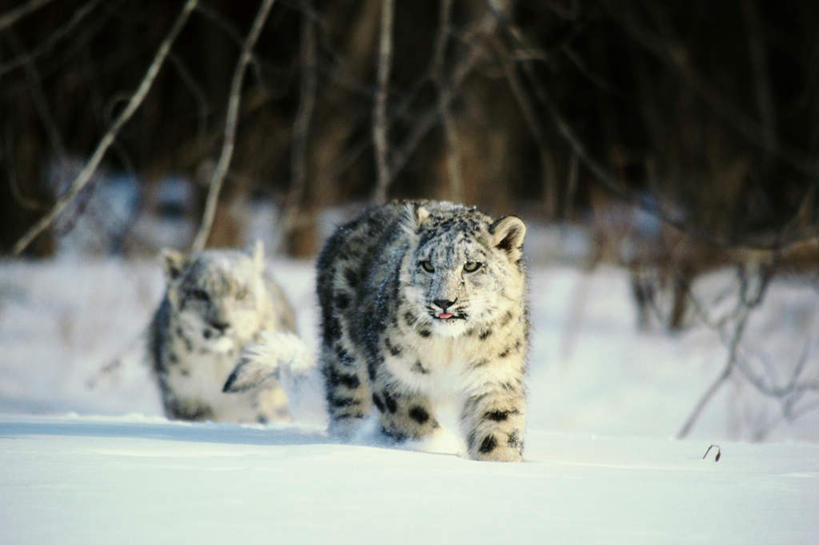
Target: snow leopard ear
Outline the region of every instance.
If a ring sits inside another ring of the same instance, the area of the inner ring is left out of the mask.
[[[424,223],[430,214],[428,210],[424,206],[419,206],[415,211],[415,215],[416,225],[419,226]]]
[[[423,206],[411,203],[407,203],[404,207],[401,223],[404,229],[409,233],[415,233],[429,216],[430,214],[428,210]]]
[[[184,267],[186,259],[185,255],[178,251],[168,248],[163,248],[160,253],[165,276],[167,281],[173,280],[179,277]]]
[[[492,242],[495,247],[504,251],[516,260],[520,258],[522,254],[522,247],[526,231],[526,227],[521,219],[515,216],[505,216],[495,221],[490,225],[489,230],[493,238]]]

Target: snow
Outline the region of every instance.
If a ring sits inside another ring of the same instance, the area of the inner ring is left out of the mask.
[[[472,462],[457,456],[367,444],[338,444],[319,431],[282,426],[265,429],[225,425],[172,423],[139,417],[116,418],[7,416],[0,420],[0,463],[5,469],[0,479],[4,500],[0,505],[3,543],[331,543],[629,543],[811,544],[819,534],[819,446],[724,443],[720,462],[701,459],[705,445],[698,441],[600,437],[529,430],[526,463],[510,464]]]
[[[49,262],[0,262],[0,536],[0,544],[67,543],[408,543],[813,544],[819,539],[819,411],[807,411],[798,419],[784,418],[780,407],[738,377],[720,389],[687,440],[671,440],[725,362],[726,350],[716,331],[698,326],[677,335],[637,331],[626,274],[606,267],[586,274],[570,267],[533,265],[531,282],[533,331],[525,462],[521,464],[480,463],[464,459],[459,437],[446,433],[423,443],[397,447],[382,443],[370,429],[350,444],[339,443],[308,422],[263,427],[165,421],[142,353],[140,335],[161,295],[162,280],[158,262],[61,259]],[[788,363],[805,353],[816,362],[819,305],[816,286],[787,282],[775,284],[749,325],[746,350]],[[299,313],[299,327],[311,350],[318,346],[312,263],[276,260],[273,267]],[[764,375],[774,385],[788,380],[786,365]],[[722,272],[704,280],[720,292],[729,278]],[[720,446],[720,462],[704,452],[714,442]],[[816,366],[807,366],[806,377],[816,379]],[[315,407],[319,399],[296,400]],[[806,396],[804,408],[818,400]],[[742,442],[765,437],[766,443]]]

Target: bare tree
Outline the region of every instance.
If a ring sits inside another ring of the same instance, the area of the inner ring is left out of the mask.
[[[729,380],[734,378],[752,387],[755,392],[778,403],[783,419],[792,420],[817,407],[815,403],[804,406],[800,403],[807,395],[819,393],[819,368],[816,364],[817,359],[812,346],[817,340],[810,329],[804,331],[807,336],[797,358],[788,362],[784,353],[774,355],[775,363],[764,355],[764,346],[751,346],[747,337],[749,320],[763,305],[778,272],[782,272],[793,257],[793,247],[789,247],[786,251],[758,257],[736,265],[734,286],[734,307],[720,313],[716,308],[716,304],[705,299],[692,287],[686,292],[699,322],[716,331],[726,347],[726,359],[721,371],[703,393],[678,433],[679,439],[688,436],[708,405]],[[754,438],[760,439],[769,431],[771,424],[766,424],[764,429],[754,431]],[[721,292],[716,299],[721,301],[729,295]],[[784,379],[776,377],[785,373]],[[765,331],[765,335],[770,335],[772,331]]]
[[[220,191],[233,154],[238,114],[241,101],[241,89],[246,69],[252,58],[252,50],[263,28],[272,7],[274,0],[262,0],[250,30],[246,38],[235,69],[231,84],[227,110],[223,142],[219,160],[210,178],[208,195],[201,224],[191,248],[192,252],[201,251],[205,246],[214,218]]]
[[[173,43],[181,31],[199,0],[187,0],[175,22],[158,49],[154,58],[135,93],[131,96],[125,108],[121,111],[100,141],[95,151],[80,173],[76,177],[67,193],[58,200],[50,211],[21,237],[13,247],[12,252],[16,255],[20,254],[31,242],[34,238],[47,229],[66,207],[80,192],[91,179],[104,155],[112,144],[121,128],[133,115],[139,107],[150,89],[159,71],[167,57]]]

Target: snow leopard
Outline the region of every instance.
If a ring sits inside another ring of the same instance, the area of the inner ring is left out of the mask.
[[[339,227],[325,244],[317,263],[317,292],[320,305],[321,337],[319,365],[324,377],[331,432],[349,439],[360,427],[359,423],[376,409],[381,432],[390,440],[422,439],[440,427],[435,409],[448,405],[456,411],[459,430],[469,457],[476,460],[517,461],[522,460],[526,404],[525,379],[529,341],[529,318],[523,246],[526,227],[516,215],[494,219],[472,207],[440,201],[396,201],[368,209],[351,222]]]
[[[265,422],[289,419],[287,396],[279,384],[269,382],[263,389],[233,394],[222,393],[223,385],[241,357],[243,349],[255,342],[267,331],[296,333],[294,312],[284,293],[265,264],[263,248],[259,242],[252,251],[224,249],[209,249],[187,256],[177,251],[165,249],[161,254],[167,286],[163,299],[155,313],[148,332],[149,349],[166,416],[171,419],[237,422]]]

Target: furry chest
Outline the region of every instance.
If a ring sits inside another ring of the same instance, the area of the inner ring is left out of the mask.
[[[395,350],[389,351],[385,358],[385,364],[393,375],[411,388],[432,397],[450,397],[462,393],[469,383],[472,372],[472,363],[478,360],[480,347],[469,339],[456,338],[433,337],[413,344],[406,343],[398,355]]]
[[[194,345],[190,347],[184,342],[174,343],[173,357],[169,357],[168,373],[167,378],[168,382],[177,394],[202,399],[211,399],[221,397],[221,388],[237,361],[238,353],[234,343],[225,338],[223,344],[213,347],[205,347]]]

